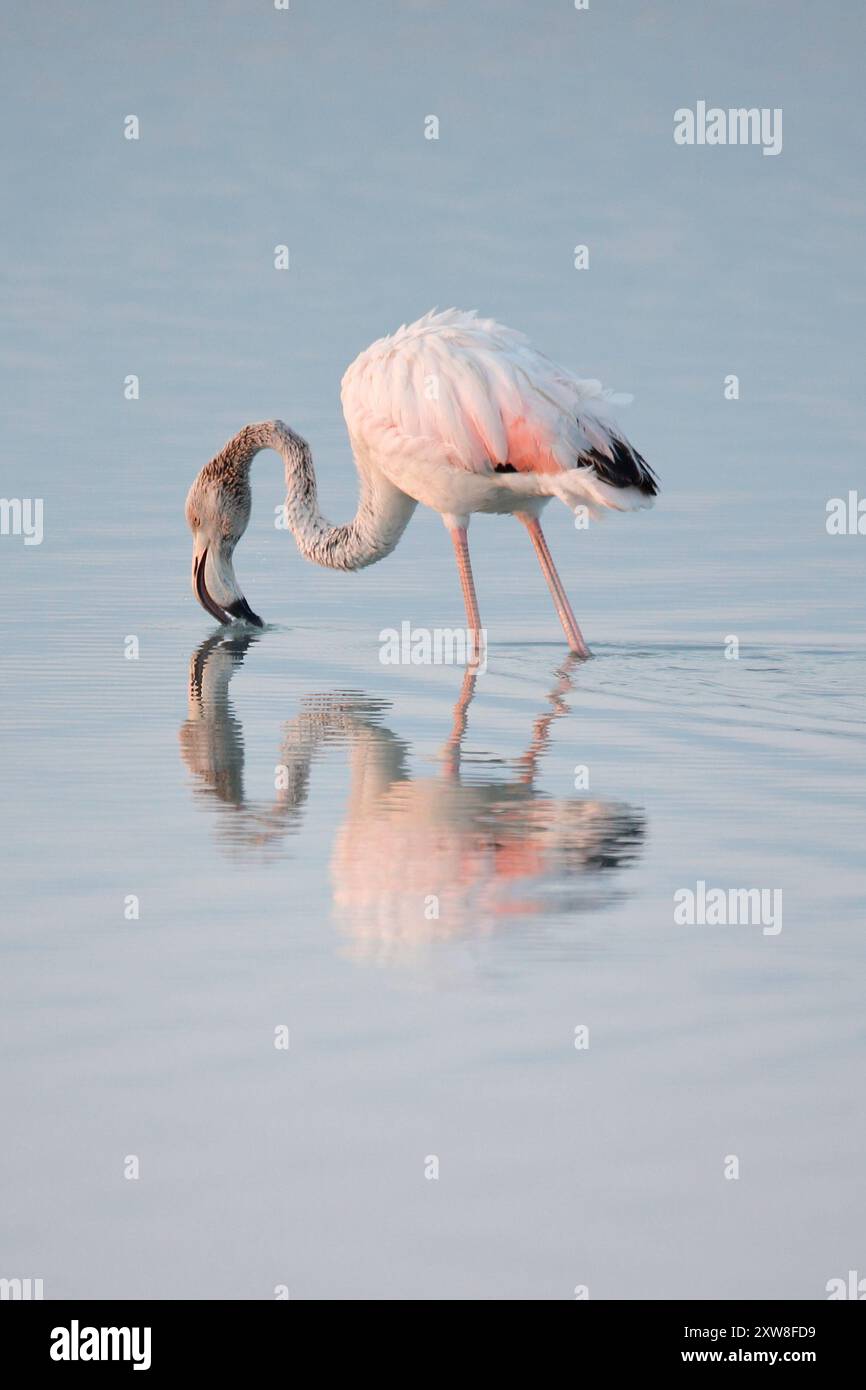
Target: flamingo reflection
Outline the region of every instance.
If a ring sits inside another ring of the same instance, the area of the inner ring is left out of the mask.
[[[382,722],[389,705],[354,691],[309,695],[284,729],[276,767],[274,795],[266,802],[250,800],[244,790],[244,734],[229,697],[230,679],[259,635],[250,632],[232,638],[216,633],[196,651],[190,662],[189,713],[179,735],[183,759],[198,781],[197,794],[217,810],[217,835],[226,851],[245,858],[285,851],[286,841],[301,827],[313,763],[331,746],[348,752],[348,793],[330,859],[334,918],[361,955],[386,957],[440,938],[489,932],[505,920],[598,910],[623,896],[622,875],[639,856],[645,836],[644,813],[630,805],[587,796],[555,798],[537,789],[540,762],[549,748],[553,722],[570,712],[564,697],[571,688],[572,657],[561,667],[521,757],[494,775],[477,761],[464,771],[463,743],[477,674],[467,671],[436,773],[418,776],[410,768],[410,747]]]

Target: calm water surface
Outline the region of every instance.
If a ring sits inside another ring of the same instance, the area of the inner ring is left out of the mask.
[[[556,641],[492,642],[489,670],[473,683],[456,670],[381,667],[373,627],[304,623],[184,644],[201,621],[190,611],[183,622],[146,631],[138,663],[122,657],[122,623],[109,641],[84,622],[61,631],[12,669],[16,740],[9,752],[4,999],[7,1116],[4,1251],[11,1266],[50,1272],[54,1294],[266,1297],[282,1282],[298,1297],[568,1297],[579,1282],[594,1295],[815,1296],[848,1258],[861,1197],[863,655],[844,649],[761,644],[726,662],[719,647],[690,642],[598,643],[592,663],[571,662]],[[783,889],[784,928],[675,926],[672,893],[696,883]],[[139,1183],[122,1178],[125,1155],[140,1156]],[[727,1154],[741,1159],[739,1183],[722,1178]],[[124,920],[126,895],[140,897],[140,920]],[[423,1178],[426,1156],[439,1156],[439,1183]],[[290,1028],[289,1052],[274,1049],[277,1026]],[[589,1050],[574,1049],[577,1026],[589,1028]]]

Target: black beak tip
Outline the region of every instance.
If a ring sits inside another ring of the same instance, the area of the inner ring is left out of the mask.
[[[245,598],[241,598],[235,602],[226,606],[226,612],[236,619],[245,621],[259,628],[264,628],[264,622],[258,615],[253,612]]]

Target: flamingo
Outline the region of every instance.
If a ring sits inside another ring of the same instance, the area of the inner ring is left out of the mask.
[[[344,373],[341,389],[342,406],[359,476],[360,498],[354,519],[334,526],[320,514],[310,445],[278,419],[245,425],[201,470],[187,495],[186,516],[194,537],[192,587],[201,605],[224,625],[236,620],[263,627],[239,588],[233,569],[233,552],[248,523],[251,509],[250,466],[260,450],[274,449],[284,460],[287,493],[284,516],[303,557],[329,568],[357,571],[392,553],[419,502],[439,512],[453,542],[471,638],[476,651],[481,625],[468,547],[469,518],[476,512],[515,515],[529,534],[571,651],[586,658],[588,650],[551,555],[538,518],[551,497],[594,514],[651,506],[658,489],[654,472],[608,417],[608,405],[619,399],[594,380],[581,380],[539,353],[523,335],[469,311],[432,312],[365,349]]]

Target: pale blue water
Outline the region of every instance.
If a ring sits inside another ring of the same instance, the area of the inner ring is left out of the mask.
[[[864,702],[864,536],[827,536],[826,501],[862,486],[862,96],[852,63],[865,27],[848,5],[608,6],[295,3],[287,14],[237,5],[118,7],[13,15],[2,99],[12,211],[3,229],[9,312],[2,347],[7,403],[2,495],[44,498],[43,545],[2,535],[4,800],[0,1277],[43,1277],[46,1296],[270,1298],[281,1283],[297,1298],[569,1298],[584,1283],[593,1297],[824,1297],[826,1280],[863,1267]],[[490,666],[469,692],[458,669],[382,666],[378,634],[388,626],[456,626],[463,613],[448,539],[437,517],[419,512],[392,558],[356,577],[311,569],[270,523],[282,486],[277,458],[257,461],[254,520],[236,558],[242,585],[267,630],[221,638],[191,597],[183,497],[199,466],[245,421],[279,414],[312,441],[326,511],[340,520],[354,508],[354,476],[337,397],[341,370],[365,343],[430,307],[457,302],[524,329],[549,354],[637,396],[623,423],[662,476],[657,510],[576,532],[566,510],[547,511],[547,532],[595,660],[570,662],[528,542],[511,521],[480,517],[470,532]],[[672,111],[698,101],[784,108],[784,152],[675,147]],[[783,925],[679,926],[672,895],[697,884],[783,890]],[[571,268],[575,243],[591,245],[590,271]],[[141,141],[121,138],[127,112],[141,116]],[[278,242],[291,245],[291,271],[272,269]],[[440,141],[423,140],[426,114],[439,113]],[[141,400],[123,400],[127,374],[140,375]],[[728,372],[740,375],[740,400],[723,399]]]

